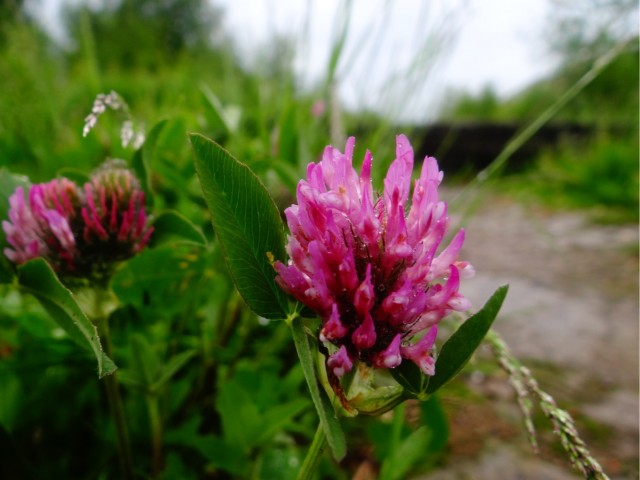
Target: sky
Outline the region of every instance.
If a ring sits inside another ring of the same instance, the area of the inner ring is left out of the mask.
[[[231,32],[247,63],[260,60],[257,52],[264,52],[274,34],[293,38],[298,48],[293,65],[303,87],[310,88],[320,83],[326,72],[332,46],[346,25],[346,42],[336,70],[336,82],[342,104],[348,109],[371,109],[397,120],[422,121],[433,119],[448,98],[448,92],[464,90],[476,94],[489,84],[501,96],[510,96],[555,69],[555,60],[545,52],[544,25],[552,7],[549,0],[351,0],[349,9],[345,0],[215,0],[216,5],[223,7],[226,29]],[[61,36],[61,25],[56,12],[62,0],[40,2],[39,15],[45,26],[57,36]]]
[[[324,76],[333,41],[338,35],[343,21],[348,21],[348,37],[337,70],[337,78],[342,100],[347,108],[367,108],[384,112],[396,118],[410,120],[427,120],[434,117],[451,90],[465,90],[476,94],[490,84],[501,97],[511,95],[552,71],[556,64],[546,51],[543,39],[545,21],[550,13],[550,0],[352,0],[351,13],[347,20],[341,0],[226,0],[219,3],[225,8],[227,24],[232,32],[236,32],[248,56],[275,33],[293,36],[301,46],[294,65],[304,85],[312,85]]]

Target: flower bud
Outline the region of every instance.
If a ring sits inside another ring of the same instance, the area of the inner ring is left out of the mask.
[[[148,224],[148,218],[145,211],[145,195],[134,173],[120,160],[110,160],[92,174],[90,181],[84,185],[84,205],[81,209],[82,225],[78,241],[86,261],[98,268],[130,258],[145,247],[153,230]]]

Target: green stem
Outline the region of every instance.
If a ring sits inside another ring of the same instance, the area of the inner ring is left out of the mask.
[[[162,470],[162,424],[159,409],[159,400],[157,395],[153,394],[154,395],[147,395],[147,402],[151,432],[152,448],[152,478],[157,478]]]
[[[406,405],[403,403],[397,406],[397,407],[393,413],[394,414],[393,418],[389,451],[391,452],[396,451],[401,441],[402,437],[402,428],[404,424],[405,416],[405,411]]]
[[[110,412],[116,431],[116,439],[120,462],[124,480],[134,480],[133,464],[127,427],[122,400],[119,389],[116,373],[112,373],[111,375],[107,375],[103,380]],[[97,326],[103,349],[108,358],[112,358],[112,351],[109,332],[108,316],[105,312],[105,300],[108,298],[100,292],[95,292],[94,313],[94,321]]]
[[[326,443],[326,437],[321,423],[319,424],[306,456],[295,480],[305,480],[312,479],[315,472],[317,463]]]

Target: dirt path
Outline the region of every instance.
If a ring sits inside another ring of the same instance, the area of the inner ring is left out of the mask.
[[[510,283],[510,292],[495,327],[519,359],[532,368],[542,387],[576,418],[580,431],[592,452],[612,478],[638,478],[638,425],[639,421],[638,378],[638,225],[614,226],[593,225],[582,213],[555,213],[524,206],[507,199],[491,198],[483,200],[483,205],[467,224],[467,237],[463,257],[474,264],[478,275],[463,284],[463,291],[477,306],[481,305],[499,284]],[[538,457],[532,454],[522,427],[511,387],[499,379],[474,373],[466,379],[468,386],[491,400],[480,406],[454,406],[450,409],[452,420],[452,442],[446,468],[427,477],[431,479],[546,479],[578,478],[566,461],[544,418],[540,414],[534,418],[542,433],[542,454]],[[458,450],[465,444],[475,444],[473,452]]]

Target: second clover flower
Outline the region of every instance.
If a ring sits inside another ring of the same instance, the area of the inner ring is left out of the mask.
[[[46,183],[32,185],[25,191],[25,187],[18,187],[10,197],[9,219],[2,222],[8,245],[3,252],[8,259],[17,264],[39,257],[45,258],[58,273],[66,277],[89,278],[102,281],[110,276],[116,263],[128,259],[143,249],[148,242],[153,230],[145,209],[145,196],[136,177],[123,161],[112,160],[107,162],[94,172],[82,189],[66,178],[56,179]]]
[[[415,181],[410,208],[405,217],[405,207],[409,198],[413,165],[413,151],[406,137],[402,134],[396,138],[396,158],[391,165],[384,180],[384,193],[380,196],[374,195],[371,179],[372,155],[367,150],[359,176],[351,164],[355,140],[348,138],[344,153],[330,146],[326,147],[321,162],[308,164],[306,180],[300,181],[297,190],[297,203],[285,210],[290,233],[287,248],[290,259],[288,265],[276,261],[277,283],[296,299],[318,313],[322,320],[320,340],[336,346],[327,361],[328,370],[339,377],[350,371],[357,360],[375,368],[395,368],[405,359],[412,361],[427,375],[434,375],[433,347],[439,321],[452,311],[466,311],[471,305],[458,291],[461,277],[474,274],[471,265],[457,259],[464,240],[464,231],[460,230],[445,249],[436,254],[449,224],[446,204],[438,199],[438,187],[443,177],[434,158],[425,157],[419,179]],[[412,337],[423,334],[416,342]]]

